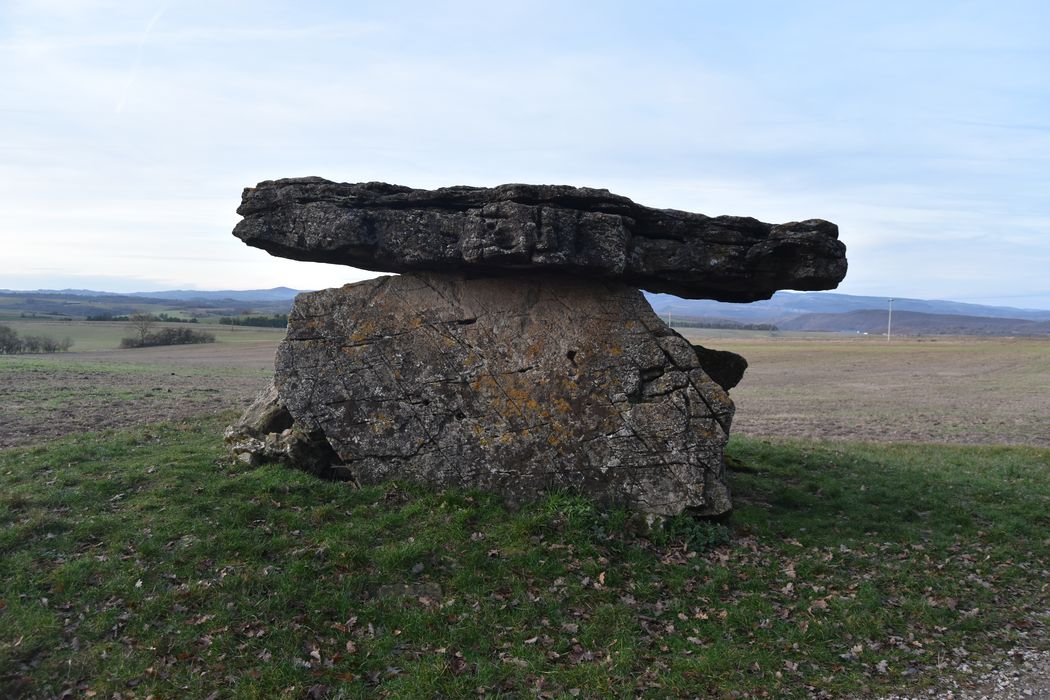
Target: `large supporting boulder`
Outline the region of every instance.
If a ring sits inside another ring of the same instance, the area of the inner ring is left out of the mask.
[[[276,354],[276,384],[280,400],[301,427],[325,435],[355,480],[365,484],[401,477],[447,487],[477,487],[497,491],[513,502],[527,501],[550,489],[571,489],[605,503],[663,515],[691,512],[718,516],[731,508],[721,455],[734,410],[726,392],[704,372],[693,347],[658,318],[639,291],[618,283],[562,277],[468,278],[458,274],[418,273],[382,278],[298,296],[290,318],[288,335]]]
[[[770,298],[779,289],[812,290],[834,288],[846,273],[845,249],[835,224],[817,219],[773,225],[749,217],[719,216],[649,208],[604,190],[563,186],[510,184],[492,188],[462,187],[422,190],[382,183],[337,183],[313,177],[267,181],[245,190],[238,213],[244,216],[233,232],[246,243],[282,257],[346,265],[385,272],[429,270],[494,275],[531,271],[593,276],[618,281],[655,292],[668,292],[682,297],[744,302]]]

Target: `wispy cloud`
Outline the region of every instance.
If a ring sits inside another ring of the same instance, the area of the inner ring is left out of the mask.
[[[0,7],[0,186],[5,198],[0,234],[6,248],[18,247],[16,269],[83,271],[86,265],[188,285],[206,285],[224,268],[248,286],[335,284],[362,273],[277,260],[243,246],[229,235],[241,187],[263,179],[312,173],[343,180],[387,180],[425,187],[517,181],[560,182],[606,187],[651,205],[781,220],[819,216],[839,222],[852,259],[844,291],[942,297],[1028,293],[1040,289],[1047,264],[1050,176],[1050,96],[1043,69],[1050,59],[1039,30],[1050,13],[1038,3],[1005,8],[941,2],[904,9],[819,3],[767,4],[760,13],[726,4],[461,3],[441,7],[421,2],[290,5],[267,1],[224,3],[190,0],[168,4],[19,0]]]

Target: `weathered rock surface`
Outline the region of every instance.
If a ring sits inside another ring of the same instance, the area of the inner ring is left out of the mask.
[[[513,502],[529,501],[548,489],[572,489],[602,501],[665,516],[687,511],[705,515],[720,515],[731,508],[722,455],[734,409],[726,392],[706,374],[693,347],[658,318],[640,292],[621,283],[563,276],[512,276],[477,278],[448,273],[417,273],[377,279],[299,296],[290,315],[288,336],[278,349],[275,381],[280,403],[306,434],[323,435],[354,478],[363,484],[405,478],[443,486],[491,489]]]
[[[766,299],[779,289],[814,290],[835,288],[846,273],[845,247],[838,239],[837,225],[817,219],[775,225],[737,216],[708,217],[701,214],[649,208],[604,190],[563,186],[509,184],[493,188],[451,187],[430,191],[379,183],[346,184],[313,177],[267,181],[244,191],[239,213],[244,217],[233,233],[246,243],[282,257],[339,264],[386,272],[429,270],[494,275],[532,270],[586,275],[614,280],[656,292],[667,292],[684,297],[743,302]]]

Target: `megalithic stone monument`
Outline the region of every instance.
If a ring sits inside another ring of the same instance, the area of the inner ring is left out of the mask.
[[[722,455],[735,408],[727,393],[739,381],[747,364],[740,356],[693,346],[656,316],[639,289],[737,302],[769,298],[777,289],[833,289],[846,273],[845,250],[834,224],[820,220],[774,225],[743,217],[718,217],[645,207],[602,189],[511,184],[492,188],[453,187],[429,191],[378,183],[340,184],[314,177],[263,182],[245,190],[235,236],[274,255],[402,274],[297,296],[290,316],[288,333],[277,352],[274,384],[225,435],[233,453],[245,461],[278,459],[319,474],[370,483],[404,478],[441,487],[476,487],[496,491],[512,504],[527,501],[550,489],[575,490],[600,502],[658,515],[721,515],[732,508]]]

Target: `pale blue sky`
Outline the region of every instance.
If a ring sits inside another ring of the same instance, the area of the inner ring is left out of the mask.
[[[241,188],[264,179],[312,174],[343,181],[380,180],[420,187],[517,181],[602,186],[648,205],[782,221],[819,217],[837,222],[849,250],[850,272],[840,292],[1050,308],[1050,4],[1042,2],[456,2],[287,2],[4,0],[0,16],[0,288],[83,287],[105,289],[320,287],[373,276],[356,270],[275,259],[232,238]]]

